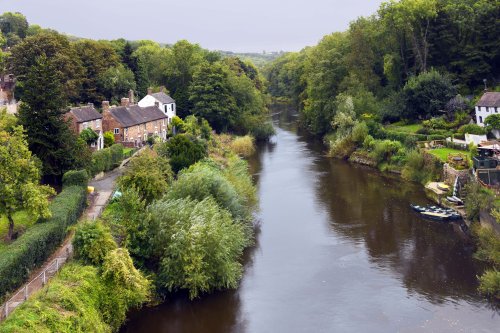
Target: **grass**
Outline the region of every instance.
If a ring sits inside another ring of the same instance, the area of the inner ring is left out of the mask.
[[[428,154],[429,153],[439,158],[442,162],[446,163],[448,158],[449,153],[450,154],[456,154],[460,153],[461,154],[465,154],[468,158],[470,161],[471,157],[471,156],[470,152],[466,151],[449,148],[437,148],[439,149],[434,149],[428,150]]]
[[[124,148],[123,150],[123,154],[125,155],[130,153],[133,149],[134,148]]]
[[[20,231],[24,231],[34,224],[36,221],[30,217],[26,211],[20,211],[13,214],[14,224],[14,232]],[[0,214],[0,252],[1,252],[3,241],[8,232],[8,220],[6,216]]]
[[[405,125],[399,122],[400,123],[394,123],[386,127],[389,129],[398,132],[407,133],[411,133],[415,134],[419,129],[423,128],[422,124],[418,123],[417,124],[413,124]]]

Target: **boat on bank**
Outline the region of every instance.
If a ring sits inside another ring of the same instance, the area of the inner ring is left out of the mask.
[[[452,209],[435,206],[422,206],[410,204],[411,208],[416,212],[420,214],[422,217],[433,220],[445,222],[446,221],[455,221],[461,219],[461,215]]]

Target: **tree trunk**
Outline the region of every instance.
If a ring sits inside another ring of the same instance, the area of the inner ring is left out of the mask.
[[[7,216],[9,223],[9,225],[7,239],[8,241],[12,240],[12,238],[14,231],[14,221],[10,212],[9,213],[8,211]]]

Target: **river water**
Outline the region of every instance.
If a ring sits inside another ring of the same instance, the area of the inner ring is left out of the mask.
[[[132,313],[122,332],[382,332],[498,332],[500,328],[500,311],[477,294],[477,274],[481,273],[481,265],[471,258],[472,248],[454,225],[421,220],[409,207],[410,203],[428,203],[420,186],[405,183],[367,168],[324,157],[324,146],[298,131],[295,116],[286,111],[275,116],[277,135],[271,142],[261,147],[250,163],[258,186],[260,198],[260,229],[256,236],[256,245],[246,253],[244,277],[238,290],[219,292],[190,302],[185,295],[176,295],[161,305]]]

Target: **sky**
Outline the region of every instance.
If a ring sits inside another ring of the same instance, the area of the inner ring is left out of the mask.
[[[297,51],[306,46],[314,45],[325,35],[333,32],[346,30],[350,22],[361,16],[373,15],[383,0],[195,0],[10,0],[0,0],[0,13],[7,11],[17,11],[23,13],[31,24],[35,24],[64,33],[81,37],[96,39],[109,39],[124,38],[128,40],[150,39],[162,43],[174,43],[179,40],[186,39],[208,49],[241,52],[284,51]]]

